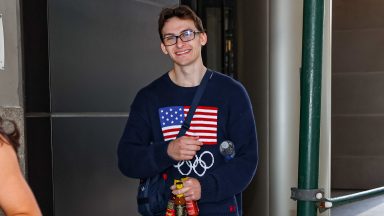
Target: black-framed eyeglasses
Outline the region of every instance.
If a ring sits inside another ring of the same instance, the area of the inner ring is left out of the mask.
[[[182,32],[181,31],[180,35],[176,36],[177,35],[167,35],[163,36],[163,43],[165,46],[169,46],[173,45],[177,43],[177,39],[180,38],[181,41],[186,42],[190,41],[194,39],[197,33],[198,34],[202,32],[190,30],[186,30]]]

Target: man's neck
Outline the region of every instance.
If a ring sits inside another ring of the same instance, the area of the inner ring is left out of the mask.
[[[200,83],[207,69],[203,64],[194,64],[196,65],[182,66],[182,67],[175,65],[173,69],[169,72],[169,75],[172,81],[176,84],[183,87],[191,87],[198,86]]]

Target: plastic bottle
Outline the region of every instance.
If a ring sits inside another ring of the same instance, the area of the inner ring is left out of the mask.
[[[172,194],[172,195],[169,201],[168,200],[167,208],[165,216],[176,216],[175,213],[175,195]]]
[[[186,205],[187,213],[188,216],[197,216],[199,215],[199,211],[196,201],[188,200],[190,201],[186,201]]]
[[[188,216],[197,216],[199,215],[199,211],[198,207],[197,202],[193,200],[188,200],[190,201],[186,201],[186,207]],[[187,180],[187,178],[182,178],[182,182],[183,181]]]
[[[175,216],[187,216],[186,205],[186,201],[184,195],[185,194],[179,194],[175,196],[174,205],[175,203]],[[177,190],[178,189],[179,190],[183,188],[183,184],[182,181],[178,180],[175,180],[175,185]]]

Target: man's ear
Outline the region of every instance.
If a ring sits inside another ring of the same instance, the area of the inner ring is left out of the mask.
[[[162,52],[166,55],[168,55],[168,51],[167,51],[165,46],[162,42],[161,44],[161,48]]]
[[[207,34],[205,32],[201,32],[203,33],[200,33],[200,37],[198,38],[200,38],[200,42],[202,46],[205,46],[207,43],[208,37],[207,39]]]

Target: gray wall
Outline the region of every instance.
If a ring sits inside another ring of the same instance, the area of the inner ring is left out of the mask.
[[[23,99],[22,94],[22,81],[21,58],[20,34],[19,5],[19,1],[15,0],[12,1],[8,0],[0,0],[0,14],[2,14],[4,32],[5,48],[5,65],[4,70],[0,70],[0,106],[5,107],[21,107]]]
[[[348,189],[367,189],[383,185],[384,179],[384,144],[384,135],[383,131],[384,125],[384,15],[384,2],[380,0],[333,0],[334,19],[333,32],[333,52],[332,117],[332,187]]]
[[[110,1],[98,0],[49,0],[48,18],[51,88],[53,172],[55,216],[78,215],[136,215],[136,191],[138,180],[124,177],[117,168],[116,148],[129,112],[129,106],[138,90],[149,82],[163,74],[170,68],[170,61],[161,52],[157,29],[157,17],[162,7],[179,3],[175,0],[165,0],[161,1],[117,0]]]
[[[157,29],[157,16],[163,5],[176,4],[177,0],[149,1],[138,1],[134,0],[128,1],[119,0],[109,1],[99,0],[95,1],[91,0],[78,1],[72,0],[51,0],[49,6],[50,68],[51,72],[52,112],[128,112],[131,103],[139,88],[146,84],[167,71],[170,62],[166,56],[162,54]]]

